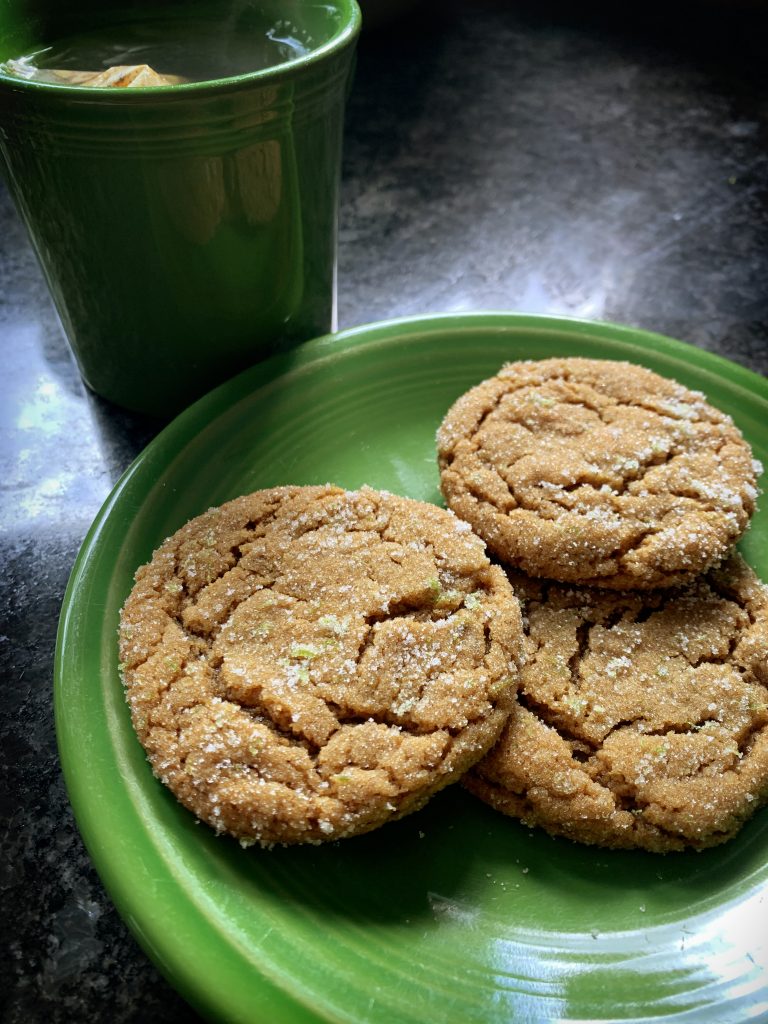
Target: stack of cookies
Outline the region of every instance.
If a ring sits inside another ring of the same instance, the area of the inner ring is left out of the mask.
[[[209,510],[171,536],[140,571],[120,617],[121,669],[135,729],[157,777],[198,817],[247,845],[328,841],[365,832],[420,808],[439,789],[457,780],[501,812],[581,842],[663,851],[711,845],[729,838],[768,795],[768,591],[732,549],[754,512],[758,466],[732,421],[695,393],[639,367],[614,362],[564,359],[511,364],[455,402],[437,434],[441,482],[449,510],[368,488],[285,486],[254,493]]]
[[[498,744],[464,779],[468,789],[495,808],[556,835],[610,847],[666,851],[710,846],[730,838],[768,795],[768,591],[733,548],[754,513],[759,466],[730,418],[708,404],[703,396],[636,365],[572,358],[513,363],[462,396],[447,413],[438,435],[441,484],[448,505],[471,526],[506,569],[525,610],[526,656],[518,698]]]

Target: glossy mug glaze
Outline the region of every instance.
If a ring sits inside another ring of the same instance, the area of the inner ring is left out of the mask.
[[[336,232],[343,114],[361,16],[354,0],[273,0],[239,5],[211,0],[203,5],[167,0],[151,5],[79,5],[76,16],[60,5],[11,0],[0,8],[0,62],[26,54],[62,36],[141,18],[209,18],[213,29],[220,21],[240,32],[258,32],[270,25],[287,23],[304,44],[303,51],[280,63],[236,76],[157,88],[99,89],[43,83],[0,73],[0,147],[11,192],[27,226],[83,378],[93,391],[125,407],[168,417],[219,382],[268,355],[284,350],[334,327]]]

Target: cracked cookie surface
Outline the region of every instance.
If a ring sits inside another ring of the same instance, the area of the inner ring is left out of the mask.
[[[531,575],[622,590],[682,585],[723,557],[747,527],[755,507],[757,475],[763,470],[730,418],[706,402],[704,396],[644,368],[626,362],[567,358],[512,363],[456,400],[437,433],[441,486],[448,506],[469,523],[502,561]]]
[[[628,593],[570,587],[511,574],[512,582],[523,604],[528,660],[522,671],[518,702],[499,742],[463,780],[468,789],[500,811],[576,841],[618,848],[637,847],[659,852],[711,846],[730,838],[768,796],[768,589],[736,553],[687,589]]]
[[[490,564],[481,541],[454,514],[429,504],[367,489],[349,492],[333,487],[280,487],[235,499],[194,519],[167,540],[140,571],[120,617],[120,663],[134,726],[155,773],[185,806],[219,831],[228,831],[246,844],[318,842],[364,832],[414,810],[477,761],[498,738],[516,693],[523,638],[519,605],[503,570]]]

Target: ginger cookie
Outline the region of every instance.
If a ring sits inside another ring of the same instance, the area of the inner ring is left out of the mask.
[[[603,360],[566,358],[509,363],[494,377],[474,387],[453,404],[437,433],[441,487],[448,506],[469,523],[502,561],[533,576],[617,589],[641,589],[681,585],[720,560],[745,530],[755,507],[757,477],[762,470],[730,417],[710,405],[703,396],[636,364]]]
[[[463,780],[469,790],[498,810],[556,835],[606,847],[639,848],[659,852],[712,846],[729,839],[768,797],[768,589],[736,553],[687,588],[633,593],[580,588],[511,576],[523,603],[528,650],[517,704],[497,745]]]
[[[156,775],[187,808],[221,832],[229,832],[246,844],[319,842],[362,833],[415,810],[484,755],[499,736],[515,697],[523,640],[519,604],[503,571],[489,562],[482,542],[454,514],[432,505],[365,488],[351,493],[332,486],[293,486],[262,491],[233,500],[192,520],[166,541],[139,571],[120,618],[121,669],[134,726]]]

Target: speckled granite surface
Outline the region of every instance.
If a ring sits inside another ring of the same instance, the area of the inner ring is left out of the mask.
[[[340,236],[340,327],[401,314],[490,308],[562,313],[626,322],[681,338],[763,373],[768,370],[768,76],[761,46],[768,20],[761,9],[658,6],[620,17],[612,6],[479,2],[436,6],[428,32],[408,17],[365,34],[349,109]],[[72,819],[57,762],[51,694],[53,648],[59,607],[69,571],[87,528],[118,475],[161,426],[114,409],[86,394],[73,367],[37,265],[7,195],[0,190],[0,465],[3,568],[0,601],[2,829],[0,946],[11,954],[0,958],[1,1019],[8,1024],[87,1022],[118,1024],[177,1024],[198,1019],[156,972],[118,917],[92,868]]]

